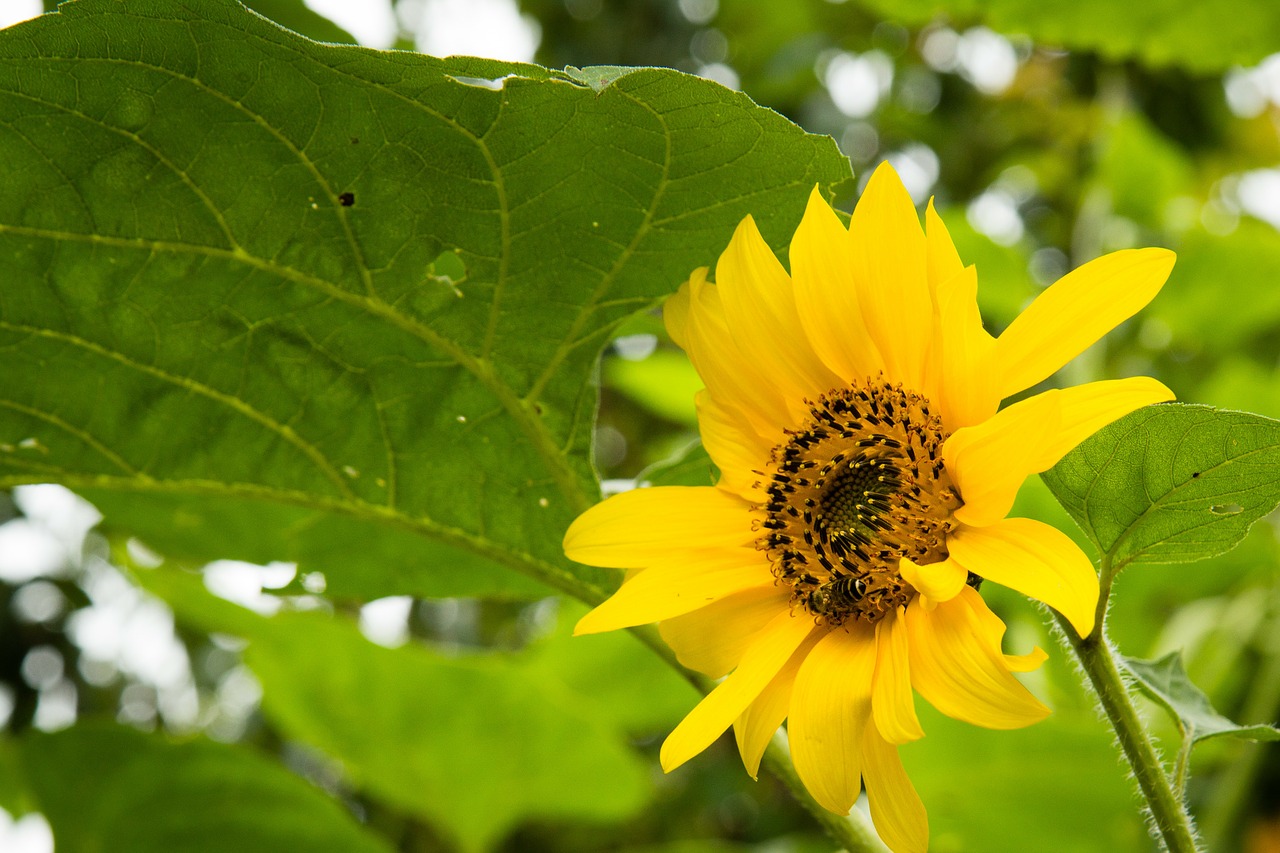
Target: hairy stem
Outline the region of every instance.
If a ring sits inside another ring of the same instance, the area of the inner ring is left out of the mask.
[[[1109,558],[1104,556],[1101,567],[1102,595],[1094,628],[1088,637],[1080,637],[1063,617],[1058,616],[1058,621],[1098,697],[1137,782],[1165,848],[1170,853],[1196,853],[1199,849],[1193,824],[1158,755],[1117,666],[1115,652],[1105,634],[1104,619],[1113,573]]]

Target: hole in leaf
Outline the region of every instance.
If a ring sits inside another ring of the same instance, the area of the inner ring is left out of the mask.
[[[1210,507],[1210,512],[1217,515],[1234,515],[1243,511],[1243,507],[1238,504],[1226,504],[1224,505],[1215,505]]]
[[[507,75],[495,78],[486,78],[456,75],[452,75],[450,79],[465,85],[492,90],[500,90],[503,86],[503,82],[509,77],[515,75]]]
[[[443,284],[451,288],[457,297],[462,297],[462,293],[458,286],[466,280],[467,276],[466,266],[455,250],[447,250],[439,255],[427,269],[427,280]]]

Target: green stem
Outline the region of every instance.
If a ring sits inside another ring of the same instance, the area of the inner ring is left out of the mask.
[[[1095,691],[1133,773],[1166,849],[1171,853],[1195,853],[1199,850],[1192,821],[1170,780],[1134,704],[1118,668],[1114,650],[1105,634],[1104,621],[1113,573],[1109,558],[1104,556],[1101,568],[1101,594],[1095,627],[1088,637],[1080,637],[1062,616],[1057,619]]]

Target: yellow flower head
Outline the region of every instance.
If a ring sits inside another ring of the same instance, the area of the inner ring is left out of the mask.
[[[985,332],[977,309],[975,268],[963,266],[940,218],[930,205],[923,230],[911,200],[891,167],[883,164],[871,178],[846,229],[816,189],[790,246],[790,276],[747,217],[715,268],[715,285],[700,268],[665,306],[670,335],[689,355],[707,387],[696,398],[703,443],[722,473],[716,487],[651,487],[616,495],[582,514],[565,534],[565,553],[581,563],[635,570],[615,595],[580,620],[578,634],[656,622],[683,664],[714,677],[728,675],[667,738],[660,757],[668,772],[703,750],[732,724],[745,766],[754,777],[771,736],[786,719],[795,769],[816,800],[832,812],[849,813],[865,782],[873,822],[894,851],[924,851],[928,838],[925,810],[902,767],[895,746],[921,737],[913,691],[953,718],[1000,730],[1029,725],[1049,712],[1011,673],[1038,667],[1045,654],[1005,655],[1001,645],[1005,628],[977,592],[983,579],[1013,588],[1056,609],[1084,636],[1093,629],[1099,585],[1089,558],[1062,532],[1034,520],[1005,517],[1024,478],[1047,469],[1089,434],[1136,408],[1173,398],[1163,384],[1143,377],[1049,390],[999,410],[1000,401],[1041,381],[1153,299],[1171,270],[1175,256],[1163,248],[1120,251],[1080,267],[1042,293],[997,339]]]

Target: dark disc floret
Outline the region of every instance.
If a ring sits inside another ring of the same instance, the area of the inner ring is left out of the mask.
[[[917,593],[897,570],[903,556],[922,566],[947,558],[946,536],[955,526],[952,515],[962,502],[940,456],[948,434],[921,394],[880,381],[834,390],[810,402],[808,419],[799,429],[786,431],[788,440],[774,448],[764,488],[767,494],[757,547],[767,552],[776,578],[792,587],[792,604],[805,608],[821,623],[837,626],[854,619],[873,624],[913,599]]]

